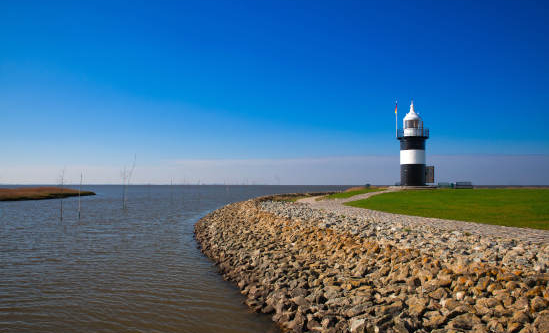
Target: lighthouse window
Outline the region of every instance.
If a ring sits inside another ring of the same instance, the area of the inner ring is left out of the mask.
[[[406,124],[406,128],[419,128],[419,121],[417,120],[407,120],[405,126]]]

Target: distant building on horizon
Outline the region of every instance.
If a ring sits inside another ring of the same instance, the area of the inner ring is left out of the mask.
[[[403,119],[403,129],[397,129],[397,138],[400,142],[400,186],[424,186],[428,183],[434,183],[434,167],[426,167],[425,141],[429,138],[429,129],[425,128],[422,120],[418,113],[415,112],[414,105],[412,100],[409,111]],[[395,105],[395,111],[396,119],[398,119],[397,112],[397,108]]]

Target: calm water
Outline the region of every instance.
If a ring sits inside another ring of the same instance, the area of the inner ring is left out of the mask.
[[[132,186],[128,190],[128,211],[122,211],[121,186],[88,186],[84,188],[97,192],[97,196],[82,198],[82,218],[77,220],[77,198],[64,199],[64,221],[59,220],[59,200],[0,202],[0,332],[193,332],[279,332],[267,316],[250,313],[242,302],[243,298],[235,287],[221,278],[210,261],[198,250],[193,235],[193,226],[198,219],[210,211],[229,203],[267,194],[342,189],[332,186]]]

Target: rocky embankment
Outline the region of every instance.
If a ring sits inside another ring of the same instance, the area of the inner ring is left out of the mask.
[[[195,225],[195,235],[204,253],[214,261],[225,278],[235,283],[247,297],[247,305],[255,311],[269,314],[285,330],[296,332],[527,332],[537,333],[549,332],[549,274],[544,272],[546,262],[530,252],[547,253],[547,245],[499,243],[498,239],[478,240],[479,246],[487,251],[486,258],[472,255],[466,250],[441,256],[437,249],[422,246],[420,240],[448,236],[435,234],[419,237],[417,246],[399,244],[394,238],[401,239],[406,230],[378,229],[374,222],[362,222],[362,227],[350,219],[311,209],[301,204],[270,201],[264,198],[228,205],[207,215]],[[451,235],[469,242],[468,235]],[[497,249],[496,259],[492,255],[490,249]],[[497,256],[507,257],[505,264]],[[361,232],[370,228],[376,232]]]

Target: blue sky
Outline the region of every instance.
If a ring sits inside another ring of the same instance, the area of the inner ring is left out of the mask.
[[[411,97],[431,132],[427,150],[429,155],[548,155],[547,107],[549,100],[548,2],[532,1],[463,2],[419,1],[187,1],[123,2],[114,1],[1,1],[0,6],[0,100],[2,156],[0,160],[0,182],[49,182],[42,169],[101,169],[94,180],[111,179],[137,154],[137,168],[169,168],[183,161],[315,159],[356,156],[398,156],[398,143],[394,138],[394,101],[398,98],[400,117],[407,111]],[[141,174],[142,182],[163,180],[151,171]],[[178,169],[164,178],[178,178],[189,171]],[[186,178],[202,178],[198,171]],[[317,179],[318,183],[334,183],[329,179]],[[357,183],[366,177],[356,174]],[[24,176],[16,170],[27,170]]]

